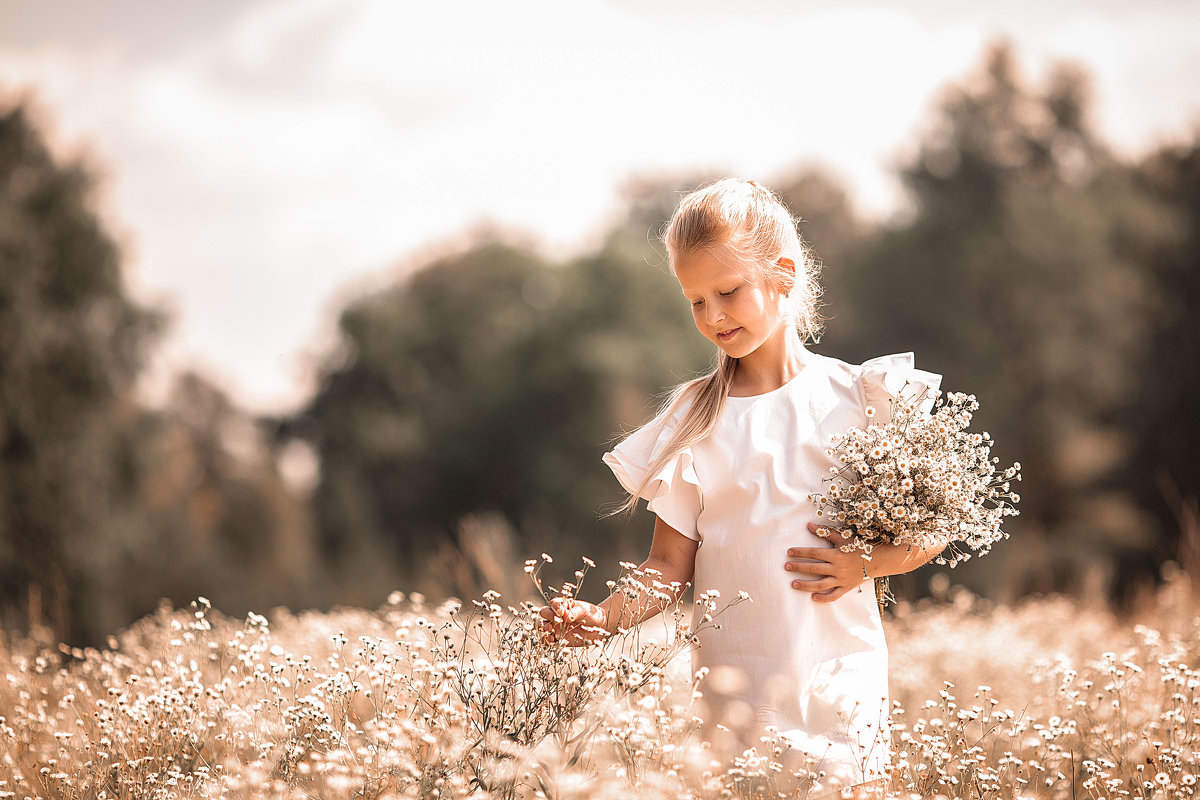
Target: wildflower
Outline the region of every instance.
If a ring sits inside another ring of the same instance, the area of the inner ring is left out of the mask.
[[[948,392],[929,415],[918,410],[920,398],[902,397],[893,401],[891,421],[865,429],[853,428],[834,438],[827,454],[850,469],[829,466],[825,482],[830,484],[825,495],[813,494],[818,516],[831,517],[842,523],[849,540],[842,549],[868,552],[878,544],[889,543],[946,548],[939,562],[953,566],[968,559],[972,552],[983,554],[1008,534],[1000,528],[1003,517],[1015,514],[1019,495],[1009,490],[1009,480],[1020,480],[1019,462],[998,473],[990,456],[991,436],[966,431],[978,404],[972,396]]]

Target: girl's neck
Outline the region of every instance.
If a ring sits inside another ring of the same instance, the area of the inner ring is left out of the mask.
[[[779,388],[797,376],[804,367],[807,353],[795,329],[790,325],[784,325],[778,335],[773,336],[754,351],[739,359],[730,390],[730,396],[752,396],[772,391]]]

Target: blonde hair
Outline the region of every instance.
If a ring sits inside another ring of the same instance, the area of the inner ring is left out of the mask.
[[[798,221],[774,193],[753,181],[725,178],[684,196],[662,234],[673,274],[679,261],[699,251],[725,250],[735,256],[743,268],[755,269],[755,278],[769,284],[787,286],[787,311],[802,340],[819,341],[822,321],[818,314],[820,265],[800,237],[796,226]],[[726,402],[738,363],[718,348],[713,371],[676,387],[659,410],[658,420],[665,426],[674,410],[687,403],[687,407],[663,449],[652,460],[638,485],[618,511],[633,511],[641,494],[655,476],[675,455],[710,435]],[[780,258],[789,258],[795,263],[795,273],[777,263]]]

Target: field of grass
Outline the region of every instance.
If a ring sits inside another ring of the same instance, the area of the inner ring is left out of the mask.
[[[804,782],[778,765],[771,745],[732,764],[716,765],[696,742],[691,707],[704,682],[689,674],[682,615],[653,621],[599,649],[543,645],[534,634],[528,608],[508,609],[495,595],[461,607],[397,593],[380,609],[226,618],[199,601],[189,610],[160,609],[96,651],[44,646],[31,639],[0,642],[0,798],[300,797],[353,798],[555,797],[559,798],[804,797]],[[889,620],[895,756],[889,796],[931,798],[1173,798],[1194,796],[1200,769],[1200,592],[1179,575],[1124,618],[1062,598],[1031,599],[1015,607],[993,606],[959,591],[948,602],[897,606]]]

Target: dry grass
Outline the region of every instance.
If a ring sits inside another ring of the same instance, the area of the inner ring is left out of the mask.
[[[0,647],[0,797],[87,798],[198,797],[580,797],[803,797],[803,785],[776,764],[777,749],[718,767],[697,744],[691,708],[697,685],[682,654],[689,632],[680,614],[647,625],[663,632],[654,642],[633,631],[603,648],[546,647],[534,635],[530,607],[502,608],[494,595],[460,610],[453,600],[432,608],[420,597],[396,595],[380,609],[228,619],[197,602],[191,611],[160,609],[99,650],[52,649],[24,639]],[[995,609],[960,592],[955,602],[901,608],[889,622],[896,749],[890,796],[964,798],[1174,798],[1194,795],[1200,762],[1200,601],[1185,578],[1170,581],[1135,622],[1055,597]]]

